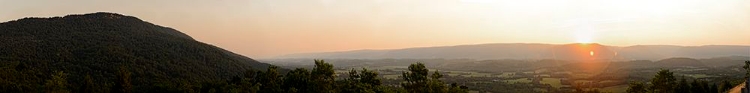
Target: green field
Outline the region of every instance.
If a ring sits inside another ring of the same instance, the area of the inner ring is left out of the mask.
[[[460,71],[444,71],[446,75],[451,76],[455,76],[472,77],[495,77],[498,75],[493,75],[493,73],[486,73],[476,72]]]
[[[495,77],[507,78],[511,78],[513,75],[513,73],[503,73],[501,74],[497,74],[493,76]]]
[[[688,77],[699,78],[716,77],[714,76],[713,76],[705,74],[681,74]]]
[[[532,81],[528,78],[518,78],[520,79],[506,80],[505,81],[505,82],[513,84],[511,83],[529,83]]]
[[[560,81],[562,79],[558,78],[543,78],[541,82],[539,83],[548,84],[549,84],[553,87],[558,88],[562,87],[562,85]]]

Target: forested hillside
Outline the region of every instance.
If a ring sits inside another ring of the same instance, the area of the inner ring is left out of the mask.
[[[82,88],[71,86],[93,86],[84,84],[91,81],[99,89],[105,89],[116,85],[116,77],[129,76],[128,82],[132,82],[134,92],[142,92],[162,86],[175,86],[181,82],[195,83],[200,82],[224,81],[237,76],[241,76],[243,72],[252,69],[266,69],[269,65],[225,50],[212,45],[206,44],[195,40],[189,36],[171,28],[159,26],[146,22],[134,17],[111,13],[94,13],[79,15],[70,15],[62,17],[42,18],[25,18],[8,22],[0,23],[0,86],[1,90],[8,92],[25,92],[44,91],[44,84],[63,84],[71,87],[65,88],[76,92]],[[50,83],[50,78],[65,78],[66,82]]]

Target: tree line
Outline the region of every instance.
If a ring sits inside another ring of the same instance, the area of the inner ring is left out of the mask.
[[[637,81],[629,83],[629,87],[626,92],[629,93],[723,93],[728,91],[734,87],[735,85],[726,80],[722,80],[717,86],[717,83],[708,83],[707,81],[696,79],[689,81],[683,77],[678,80],[675,76],[673,72],[672,72],[667,69],[663,69],[658,71],[656,75],[648,82],[644,83],[645,82],[639,82]],[[747,79],[750,74],[750,61],[745,61],[743,68],[744,68],[745,72],[745,79]]]
[[[370,70],[363,68],[360,70],[352,69],[344,79],[338,79],[332,65],[322,60],[315,60],[315,66],[310,70],[303,68],[297,68],[286,73],[286,75],[282,75],[276,66],[270,66],[264,71],[251,69],[244,72],[244,74],[228,80],[221,80],[210,82],[194,82],[187,80],[174,80],[175,82],[168,81],[151,85],[154,87],[145,88],[146,92],[165,93],[464,93],[468,92],[468,88],[464,86],[460,86],[455,83],[448,84],[440,80],[443,75],[435,71],[431,74],[427,68],[421,63],[412,64],[408,67],[408,71],[403,72],[402,77],[404,81],[399,85],[383,85],[377,71]],[[69,76],[63,71],[57,71],[53,72],[43,85],[37,86],[37,92],[58,93],[132,93],[134,89],[131,73],[126,67],[121,66],[116,74],[114,82],[103,83],[94,81],[93,77],[86,75],[80,86],[71,86],[67,78]],[[4,86],[2,92],[12,92],[12,86]],[[16,92],[33,92],[32,90],[14,91]]]

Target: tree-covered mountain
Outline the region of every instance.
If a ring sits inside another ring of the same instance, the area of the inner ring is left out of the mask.
[[[161,85],[184,81],[191,82],[199,82],[222,81],[241,75],[245,71],[251,69],[265,69],[270,65],[258,62],[250,58],[239,55],[212,45],[200,42],[183,33],[171,28],[159,26],[141,20],[135,17],[112,13],[92,13],[80,15],[70,15],[62,17],[42,18],[26,18],[0,23],[0,87],[7,91],[35,91],[51,77],[67,76],[70,86],[83,86],[85,78],[94,77],[90,82],[95,82],[101,86],[116,86],[114,77],[123,76],[117,73],[124,71],[132,78],[133,89],[139,92]]]
[[[437,58],[448,59],[546,59],[569,60],[608,59],[615,60],[658,60],[676,57],[697,58],[709,58],[733,56],[750,56],[750,46],[730,45],[683,46],[663,45],[641,45],[621,47],[619,46],[610,46],[593,43],[591,44],[544,44],[522,43],[497,43],[495,44],[461,45],[455,46],[422,47],[416,48],[395,49],[385,50],[362,50],[316,53],[305,53],[285,55],[274,57],[279,59],[294,58],[298,58],[349,59],[433,59]]]

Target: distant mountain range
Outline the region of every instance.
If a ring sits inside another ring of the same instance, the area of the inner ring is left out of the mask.
[[[615,46],[610,46],[593,43],[587,44],[540,44],[518,43],[496,43],[494,44],[462,45],[454,46],[448,46],[428,47],[382,50],[362,50],[335,52],[312,53],[292,54],[274,57],[278,59],[296,58],[307,59],[433,59],[437,58],[448,59],[548,59],[571,60],[585,60],[589,59],[606,60],[657,60],[677,57],[696,58],[709,58],[720,57],[743,56],[743,57],[750,56],[750,46],[732,45],[717,45],[695,46],[654,45],[640,45],[623,47]]]

